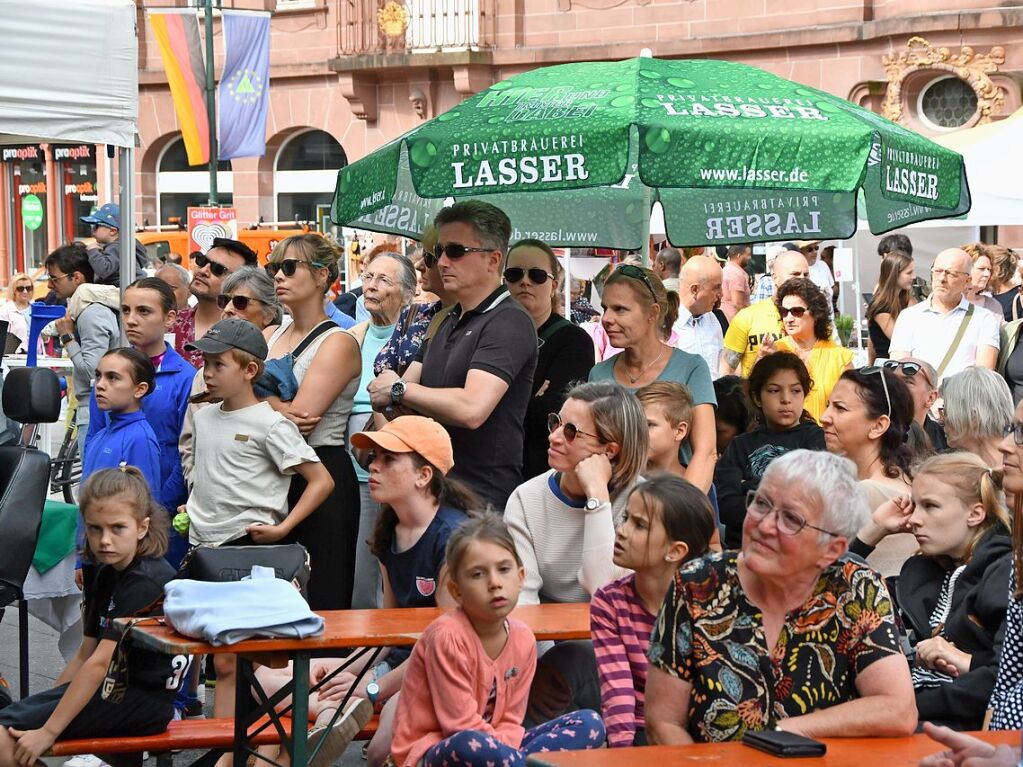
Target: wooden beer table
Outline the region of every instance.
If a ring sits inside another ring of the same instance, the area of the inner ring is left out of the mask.
[[[310,756],[307,750],[307,730],[309,695],[334,676],[368,655],[369,661],[356,676],[356,685],[385,647],[412,646],[431,622],[443,613],[440,608],[408,608],[318,612],[326,620],[323,634],[305,639],[255,639],[217,647],[177,633],[162,618],[118,621],[121,626],[130,625],[131,639],[141,647],[171,655],[235,654],[237,658],[236,698],[233,753],[235,767],[242,767],[253,750],[250,740],[268,727],[275,727],[294,767],[305,767]],[[588,639],[589,635],[589,603],[525,605],[516,608],[510,616],[530,626],[538,640]],[[254,675],[254,664],[281,668],[290,661],[293,665],[292,681],[274,695],[267,695]],[[347,652],[340,667],[310,689],[309,662],[311,658],[338,657]],[[195,764],[211,764],[218,754],[211,752]],[[295,724],[289,733],[282,716],[289,716]],[[347,694],[334,715],[339,716],[348,700]],[[289,696],[293,700],[288,706],[280,705]]]
[[[696,744],[683,746],[659,746],[537,753],[528,758],[528,767],[649,767],[653,765],[706,765],[758,767],[864,767],[871,764],[880,767],[915,767],[922,758],[941,751],[945,748],[922,733],[908,738],[824,738],[828,752],[822,757],[800,758],[784,758],[776,757],[737,742]],[[969,733],[994,745],[1020,746],[1020,731],[991,731]]]

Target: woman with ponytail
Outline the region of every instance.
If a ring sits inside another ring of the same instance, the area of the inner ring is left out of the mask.
[[[896,587],[896,601],[915,656],[911,669],[920,720],[947,726],[956,730],[976,730],[982,728],[986,704],[995,685],[1005,627],[1011,558],[1010,525],[1002,488],[1002,471],[992,470],[973,453],[961,452],[937,455],[924,461],[915,472],[911,497],[900,496],[877,508],[868,527],[876,528],[870,538],[877,540],[889,533],[912,532],[920,551],[904,563]]]

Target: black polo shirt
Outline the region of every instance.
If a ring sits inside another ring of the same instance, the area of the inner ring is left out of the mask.
[[[521,482],[525,416],[538,352],[536,331],[531,317],[510,295],[503,284],[475,308],[463,313],[458,305],[445,317],[432,339],[421,347],[417,359],[423,364],[419,383],[430,388],[464,388],[468,372],[473,369],[483,370],[504,380],[509,387],[486,421],[475,430],[446,425],[453,447],[455,465],[449,475],[466,483],[502,512],[511,493]]]

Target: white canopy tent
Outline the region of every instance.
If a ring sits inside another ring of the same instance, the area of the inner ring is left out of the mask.
[[[0,144],[47,142],[71,142],[112,145],[119,148],[121,267],[122,276],[134,275],[134,154],[138,105],[138,47],[136,27],[136,6],[134,0],[33,0],[32,4],[0,2]]]

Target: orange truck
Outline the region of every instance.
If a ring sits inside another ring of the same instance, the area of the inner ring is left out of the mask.
[[[135,238],[145,246],[151,259],[165,261],[173,253],[181,256],[183,266],[190,268],[188,231],[182,229],[170,229],[162,231],[138,231]],[[276,244],[287,237],[312,231],[308,225],[287,229],[271,228],[261,229],[239,229],[238,239],[253,249],[257,254],[260,264],[265,264],[270,253]]]

